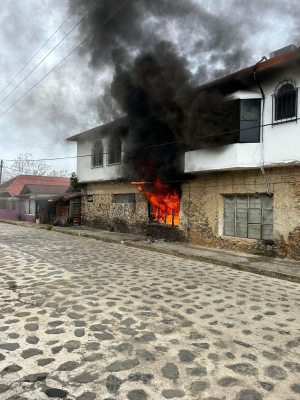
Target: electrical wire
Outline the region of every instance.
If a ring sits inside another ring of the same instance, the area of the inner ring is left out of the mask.
[[[58,149],[58,151],[63,150],[67,151],[69,150],[65,147],[61,146],[50,145],[32,142],[25,141],[14,139],[0,137],[0,142],[2,142],[10,144],[16,144],[20,143],[22,145],[29,145],[33,147],[42,148],[47,148]]]
[[[140,149],[144,149],[162,146],[168,145],[185,142],[189,142],[193,140],[203,139],[227,134],[253,129],[253,127],[249,127],[251,128],[245,128],[241,129],[222,132],[210,135],[200,136],[188,139],[184,139],[177,141],[170,142],[164,143],[148,146],[141,147]],[[70,157],[64,157],[66,158],[65,159],[72,158],[76,158],[91,157],[91,153],[87,155],[76,156]],[[32,161],[40,161],[47,160],[47,161],[51,160],[64,159],[65,158],[52,158],[53,159],[49,159],[29,160]],[[272,126],[275,124],[270,123],[268,124],[267,124],[255,126],[260,128],[264,126]],[[297,118],[292,121],[298,121],[300,118]],[[13,160],[3,160],[6,161],[15,161]],[[105,152],[101,154],[110,154]],[[127,152],[124,150],[120,151],[123,152]]]
[[[16,104],[30,92],[42,81],[53,71],[61,64],[74,52],[86,41],[99,29],[107,22],[122,8],[131,0],[127,0],[118,8],[105,20],[96,28],[78,45],[66,56],[54,67],[42,78],[26,92],[16,101],[8,108],[2,113],[0,114],[0,118]]]
[[[29,60],[21,69],[13,78],[4,88],[0,93],[1,95],[5,89],[13,82],[24,69],[32,60],[42,49],[50,40],[60,29],[68,20],[80,7],[84,2],[83,0],[83,2],[79,4],[79,5],[64,21],[56,30],[46,41],[37,51]]]
[[[40,64],[42,64],[45,59],[47,59],[50,54],[63,42],[78,25],[102,2],[102,0],[99,0],[85,16],[68,32],[59,42],[40,62],[18,83],[10,93],[1,100],[0,104],[2,104],[18,87],[33,73]]]

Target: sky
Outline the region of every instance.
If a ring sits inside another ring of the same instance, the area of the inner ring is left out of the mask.
[[[162,40],[170,41],[180,56],[185,57],[195,86],[210,80],[256,63],[263,56],[269,57],[270,52],[292,43],[300,45],[298,29],[299,14],[296,0],[259,0],[130,0],[124,4],[125,0],[98,1],[94,0],[0,0],[0,92],[5,88],[0,96],[0,159],[5,159],[4,168],[8,168],[20,153],[32,153],[35,159],[62,158],[76,156],[76,143],[66,141],[67,137],[110,121],[120,114],[109,97],[109,89],[116,66],[120,62],[134,57]],[[65,169],[76,172],[76,159],[46,161],[56,170]],[[99,25],[103,26],[53,71],[48,73]],[[53,37],[30,62],[11,84],[6,86],[54,32]],[[64,39],[68,32],[91,10],[90,14]],[[58,31],[57,30],[73,11],[77,10]],[[35,71],[26,77],[34,67]],[[41,82],[36,83],[49,73]],[[47,56],[56,45],[55,50]],[[34,88],[26,94],[36,84]]]

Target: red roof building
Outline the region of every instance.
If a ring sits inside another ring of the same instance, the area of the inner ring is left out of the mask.
[[[56,177],[47,176],[27,175],[20,175],[0,185],[0,197],[11,197],[20,195],[25,185],[39,185],[40,189],[41,189],[41,193],[45,193],[43,187],[47,186],[51,186],[70,187],[70,178]],[[52,193],[57,193],[56,191]]]

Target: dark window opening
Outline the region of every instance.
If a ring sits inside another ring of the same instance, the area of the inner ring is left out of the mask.
[[[240,101],[240,130],[239,143],[256,143],[260,141],[260,130],[261,108],[261,99],[244,99]]]
[[[94,196],[92,195],[88,195],[87,198],[87,202],[93,202],[94,198]]]
[[[273,96],[273,123],[279,123],[286,122],[297,119],[297,88],[291,83],[286,83],[279,88]]]
[[[273,240],[273,198],[265,194],[257,195],[224,195],[224,230],[223,232],[225,236],[233,236],[237,237],[267,240]]]
[[[92,151],[92,167],[102,167],[103,165],[103,145],[101,140],[99,138],[94,144]]]
[[[135,194],[115,194],[114,197],[114,202],[117,203],[132,203],[130,204],[135,203]]]
[[[0,209],[7,209],[7,201],[5,200],[0,200]]]
[[[120,164],[121,162],[121,140],[119,136],[120,135],[115,135],[110,139],[108,157],[108,163],[109,165],[116,164]]]

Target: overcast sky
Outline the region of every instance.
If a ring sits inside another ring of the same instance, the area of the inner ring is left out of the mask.
[[[199,84],[208,79],[212,79],[255,63],[264,55],[268,57],[270,52],[292,43],[299,45],[299,17],[297,1],[259,0],[174,0],[171,8],[171,0],[131,0],[100,28],[102,33],[86,42],[54,71],[0,118],[0,159],[13,160],[21,153],[28,152],[39,158],[63,157],[76,155],[76,145],[65,140],[69,136],[94,127],[111,119],[113,115],[103,111],[103,95],[112,78],[111,53],[115,45],[119,49],[123,45],[132,56],[146,49],[154,38],[172,41],[180,54],[188,59],[190,70],[195,74],[195,83]],[[0,0],[0,92],[34,54],[80,4],[80,0]],[[104,0],[100,3],[100,9],[96,9],[54,51],[0,106],[0,115],[4,112],[57,64],[100,23],[113,11],[119,8],[126,0],[112,0],[106,5]],[[70,30],[99,1],[95,0],[85,0],[75,13],[63,26],[14,81],[0,96],[0,103]],[[54,169],[67,169],[71,172],[76,170],[76,160],[50,161]],[[120,39],[110,42],[109,47],[99,44],[107,39],[104,34],[109,32],[109,38],[116,36]],[[104,15],[107,6],[108,15]],[[102,55],[95,59],[95,54]],[[180,9],[180,3],[185,5]]]

